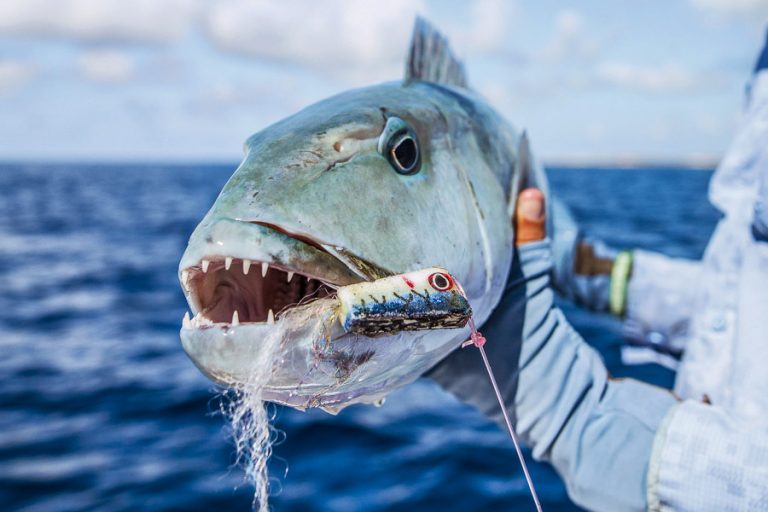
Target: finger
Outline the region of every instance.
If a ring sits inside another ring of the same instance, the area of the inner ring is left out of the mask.
[[[540,190],[533,188],[529,188],[524,190],[519,194],[516,208],[515,219],[515,240],[517,246],[544,239],[546,234],[545,229],[546,216],[544,195]]]

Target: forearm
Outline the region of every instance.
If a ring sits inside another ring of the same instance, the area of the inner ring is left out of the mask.
[[[717,512],[725,510],[765,510],[768,502],[768,431],[764,425],[751,423],[738,419],[736,415],[717,407],[698,402],[686,401],[673,408],[665,419],[654,444],[649,475],[648,493],[649,511],[695,510],[702,512]]]
[[[666,256],[642,250],[623,251],[625,260],[617,262],[617,257],[621,252],[596,239],[587,236],[579,227],[566,205],[553,199],[549,230],[552,234],[553,268],[553,286],[560,294],[593,311],[609,311],[626,319],[625,331],[628,336],[637,341],[659,342],[681,348],[686,332],[693,305],[694,286],[697,280],[701,262]]]
[[[540,243],[540,247],[526,249],[521,255],[526,277],[526,307],[533,311],[541,309],[547,311],[542,315],[527,315],[532,319],[523,326],[523,343],[520,355],[520,369],[514,399],[518,430],[522,437],[532,448],[535,457],[552,463],[566,482],[570,495],[577,503],[595,510],[642,510],[646,504],[646,475],[655,432],[667,411],[676,401],[671,394],[661,389],[631,380],[619,381],[610,380],[600,357],[569,325],[558,309],[552,307],[552,293],[548,287],[546,245]],[[486,332],[490,344],[495,337]]]
[[[558,292],[582,306],[595,311],[608,311],[624,319],[623,331],[627,338],[637,342],[661,345],[674,350],[682,350],[687,339],[689,323],[695,303],[695,292],[701,265],[699,261],[674,258],[643,250],[617,251],[597,240],[586,239],[578,236],[570,247],[562,241],[554,249],[554,283]]]
[[[633,256],[632,274],[627,287],[627,306],[625,314],[624,332],[627,337],[638,341],[664,345],[680,350],[684,348],[688,334],[689,322],[695,307],[696,284],[699,280],[701,265],[699,261],[668,257],[664,255],[647,251],[635,250]]]

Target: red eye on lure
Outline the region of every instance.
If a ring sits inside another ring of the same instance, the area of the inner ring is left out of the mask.
[[[435,290],[440,291],[445,291],[453,287],[453,281],[450,275],[445,273],[440,272],[436,272],[428,276],[428,282]]]

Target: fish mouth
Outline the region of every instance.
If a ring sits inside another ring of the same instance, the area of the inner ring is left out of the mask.
[[[183,289],[194,314],[191,318],[185,313],[182,329],[208,329],[215,326],[225,328],[248,324],[272,325],[288,310],[320,298],[333,297],[337,288],[392,273],[339,247],[331,245],[308,235],[293,233],[278,225],[257,221],[245,222],[226,219],[217,223],[197,237],[205,239],[204,249],[192,255],[189,249],[181,261],[179,276]]]
[[[193,318],[185,317],[184,328],[206,328],[217,324],[221,326],[236,326],[240,324],[272,324],[287,310],[315,299],[336,295],[334,290],[342,284],[324,279],[320,276],[307,274],[295,268],[282,267],[273,262],[237,258],[225,255],[218,255],[208,259],[203,259],[196,265],[182,270],[182,283],[197,311]]]

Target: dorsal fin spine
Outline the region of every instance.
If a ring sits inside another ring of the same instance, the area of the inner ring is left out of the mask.
[[[446,38],[422,17],[416,17],[406,68],[405,81],[418,80],[451,85],[464,88],[468,87],[463,64],[453,54]]]

